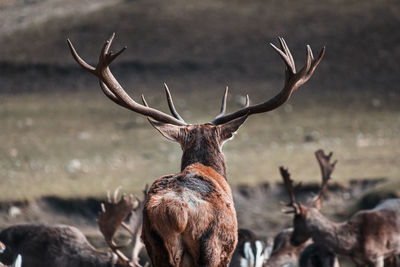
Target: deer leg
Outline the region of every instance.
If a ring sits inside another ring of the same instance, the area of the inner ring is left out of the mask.
[[[145,244],[146,249],[148,253],[152,263],[152,266],[163,267],[172,267],[172,266],[169,261],[169,255],[162,238],[157,232],[148,228],[148,224],[146,224],[146,220],[144,217],[144,222],[142,232],[142,238]]]
[[[200,243],[200,251],[199,264],[201,267],[205,266],[210,267],[225,267],[229,266],[230,260],[233,253],[234,247],[233,247],[232,251],[227,251],[227,243],[232,243],[225,240],[221,240],[220,236],[216,233],[214,231],[217,227],[208,230],[201,236]],[[234,238],[231,242],[234,243]]]
[[[169,233],[168,239],[163,239],[165,240],[164,244],[168,252],[169,256],[169,262],[174,266],[181,266],[181,262],[183,254],[183,249],[182,238],[179,234],[175,234]]]

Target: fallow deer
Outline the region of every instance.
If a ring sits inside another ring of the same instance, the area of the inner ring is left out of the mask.
[[[159,178],[152,185],[149,190],[143,213],[143,226],[142,237],[149,255],[154,266],[228,266],[237,242],[237,219],[230,187],[227,182],[225,161],[221,150],[224,142],[231,138],[248,116],[273,110],[287,101],[293,92],[310,79],[324,54],[325,48],[323,48],[318,58],[314,59],[311,48],[307,45],[306,65],[297,73],[294,60],[283,38],[279,38],[281,50],[271,44],[283,60],[286,66],[285,71],[286,76],[284,88],[274,98],[259,104],[250,106],[248,101],[245,107],[230,114],[225,114],[228,89],[225,90],[220,113],[211,122],[198,125],[191,125],[185,122],[175,109],[168,87],[164,84],[170,110],[173,116],[167,114],[148,106],[142,94],[143,106],[133,100],[124,90],[110,70],[109,65],[123,52],[125,48],[116,53],[109,52],[114,35],[103,46],[96,68],[91,66],[80,57],[68,39],[68,45],[75,60],[86,70],[98,77],[102,91],[115,103],[147,117],[152,126],[156,128],[166,138],[179,143],[183,151],[181,162],[181,172]]]
[[[336,162],[330,164],[331,153],[327,156],[322,150],[318,150],[316,156],[321,168],[323,179],[321,191],[310,205],[304,205],[295,201],[293,182],[287,170],[282,167],[280,169],[284,182],[290,197],[289,212],[294,214],[294,221],[293,219],[294,230],[291,240],[292,244],[297,245],[301,244],[312,237],[314,244],[322,244],[328,247],[334,252],[338,254],[350,257],[358,267],[371,265],[379,267],[383,267],[385,259],[400,254],[400,199],[393,199],[387,200],[380,204],[372,210],[363,210],[356,213],[349,219],[345,222],[337,223],[330,220],[321,214],[320,210],[322,205],[322,200],[325,189]]]
[[[238,243],[234,252],[231,260],[230,267],[262,267],[268,259],[271,252],[272,247],[267,245],[264,241],[259,238],[251,231],[247,229],[238,229]]]
[[[28,224],[11,226],[7,228],[0,233],[0,240],[5,246],[4,252],[0,254],[0,261],[4,264],[9,265],[16,261],[17,256],[19,253],[22,257],[24,267],[41,267],[46,266],[69,267],[73,266],[88,267],[139,267],[138,252],[132,256],[132,260],[129,260],[120,250],[113,240],[113,237],[120,225],[127,229],[132,236],[134,241],[137,241],[136,236],[131,233],[140,232],[141,224],[140,219],[136,224],[131,220],[129,225],[124,224],[123,220],[133,212],[140,214],[137,216],[141,217],[140,202],[137,210],[134,210],[135,206],[133,202],[133,198],[124,196],[117,202],[116,193],[113,200],[109,198],[107,202],[102,205],[102,210],[99,215],[98,222],[99,228],[112,252],[102,251],[95,249],[88,241],[80,230],[72,226],[64,225]],[[142,248],[143,244],[137,242],[133,244],[134,251],[137,251],[136,247]]]

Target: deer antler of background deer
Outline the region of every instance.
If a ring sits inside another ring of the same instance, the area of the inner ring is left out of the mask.
[[[321,188],[318,194],[311,202],[313,207],[319,210],[322,208],[323,198],[325,194],[327,189],[327,185],[336,164],[337,160],[330,162],[333,153],[331,151],[327,156],[321,148],[314,153],[319,164],[321,171],[321,177],[322,179]],[[280,172],[283,179],[284,183],[288,193],[289,193],[290,201],[286,206],[293,208],[293,210],[284,210],[285,213],[292,213],[299,214],[301,210],[301,204],[296,202],[294,192],[293,181],[290,177],[290,173],[284,167],[280,167]],[[296,186],[297,188],[300,184]]]
[[[290,208],[282,210],[286,213],[293,213],[298,214],[301,212],[301,208],[299,204],[299,203],[296,202],[295,197],[295,189],[293,185],[293,181],[290,177],[290,172],[289,174],[288,169],[282,166],[278,169],[280,169],[280,173],[283,179],[284,185],[289,194],[290,201],[286,206]],[[299,185],[295,186],[298,187]]]
[[[314,153],[319,164],[321,171],[321,177],[322,179],[321,188],[317,196],[312,200],[312,204],[315,208],[319,210],[322,208],[323,198],[326,192],[329,179],[331,178],[331,175],[334,170],[337,160],[335,160],[332,164],[330,161],[333,154],[333,152],[330,152],[327,156],[325,153],[321,148]]]
[[[101,205],[102,210],[99,214],[98,221],[99,228],[106,242],[111,249],[118,257],[119,262],[124,266],[140,266],[139,261],[139,254],[143,246],[142,242],[139,240],[142,224],[142,216],[143,202],[136,198],[136,206],[134,202],[134,195],[125,196],[124,194],[118,202],[118,199],[120,187],[115,190],[112,199],[108,193],[106,202]],[[127,230],[132,237],[134,243],[133,248],[132,262],[120,251],[120,247],[114,242],[113,238],[119,227],[120,225]],[[123,221],[131,215],[129,226]],[[146,188],[144,192],[147,192],[147,185]]]
[[[139,261],[139,256],[140,252],[144,247],[144,245],[141,239],[142,228],[143,222],[143,210],[145,201],[147,197],[148,186],[147,183],[143,191],[143,200],[136,198],[137,201],[137,205],[132,213],[129,222],[128,227],[130,230],[132,237],[133,246],[132,253],[132,261],[135,266],[140,266]],[[147,266],[148,264],[144,265]]]

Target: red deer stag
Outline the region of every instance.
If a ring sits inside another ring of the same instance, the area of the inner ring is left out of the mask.
[[[379,267],[383,267],[385,258],[394,257],[400,253],[400,199],[391,199],[383,202],[373,209],[360,211],[353,215],[349,220],[340,223],[332,222],[320,213],[324,191],[336,162],[330,164],[331,153],[325,156],[324,151],[320,150],[315,153],[321,168],[323,179],[321,191],[311,204],[306,206],[295,201],[293,183],[287,170],[281,167],[281,173],[290,197],[290,202],[288,206],[291,210],[287,212],[294,213],[294,221],[293,219],[294,230],[291,240],[292,244],[297,245],[301,244],[311,238],[315,244],[323,244],[334,252],[338,254],[350,257],[358,267],[371,265]]]
[[[75,60],[85,69],[99,78],[100,85],[106,96],[119,105],[147,117],[150,123],[166,138],[179,143],[183,151],[181,162],[181,172],[159,178],[150,187],[144,209],[142,238],[154,266],[228,266],[237,242],[237,222],[231,190],[226,179],[226,169],[224,157],[221,150],[224,141],[230,139],[247,117],[253,114],[266,112],[275,109],[287,101],[293,92],[310,79],[323,56],[324,48],[318,58],[314,59],[311,48],[307,45],[307,58],[305,66],[297,73],[293,58],[283,38],[279,38],[281,49],[272,46],[286,64],[286,73],[285,85],[282,91],[266,102],[250,106],[247,100],[246,107],[230,114],[225,114],[227,94],[229,90],[225,90],[220,113],[209,123],[194,125],[187,124],[176,111],[168,87],[164,84],[170,110],[173,116],[149,107],[142,95],[143,106],[136,102],[127,94],[111,72],[109,66],[115,58],[123,52],[125,48],[116,53],[108,52],[115,34],[103,46],[97,67],[90,66],[79,56],[69,40],[68,44]]]
[[[34,224],[16,225],[7,228],[0,233],[0,241],[5,244],[5,248],[4,252],[0,254],[0,262],[9,265],[16,261],[17,255],[21,254],[24,267],[41,267],[46,266],[69,267],[73,266],[88,267],[139,267],[138,252],[132,256],[132,260],[129,260],[120,250],[118,245],[113,241],[113,237],[120,225],[121,225],[131,233],[140,232],[141,224],[140,219],[136,223],[131,220],[129,226],[123,223],[123,220],[130,215],[133,211],[141,216],[142,211],[138,208],[134,210],[135,206],[133,202],[133,198],[124,196],[118,201],[115,193],[113,201],[109,198],[107,202],[102,205],[102,210],[99,215],[98,222],[99,228],[112,252],[101,251],[94,248],[87,240],[81,231],[74,227],[65,225],[54,225]],[[134,251],[143,246],[140,241],[133,244]],[[132,235],[134,241],[138,239]]]
[[[262,267],[268,258],[270,254],[271,247],[266,245],[266,243],[259,238],[251,231],[247,229],[238,229],[238,243],[235,250],[231,260],[230,267]]]

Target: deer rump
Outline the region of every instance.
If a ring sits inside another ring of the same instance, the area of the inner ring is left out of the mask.
[[[143,238],[147,247],[151,247],[149,254],[156,250],[158,255],[150,255],[151,259],[158,258],[157,262],[164,262],[166,266],[196,266],[206,264],[219,263],[228,264],[237,242],[237,221],[231,191],[225,179],[211,168],[196,163],[197,166],[189,166],[182,173],[162,177],[155,181],[149,190],[143,213]],[[232,251],[231,255],[226,255],[226,251]]]

